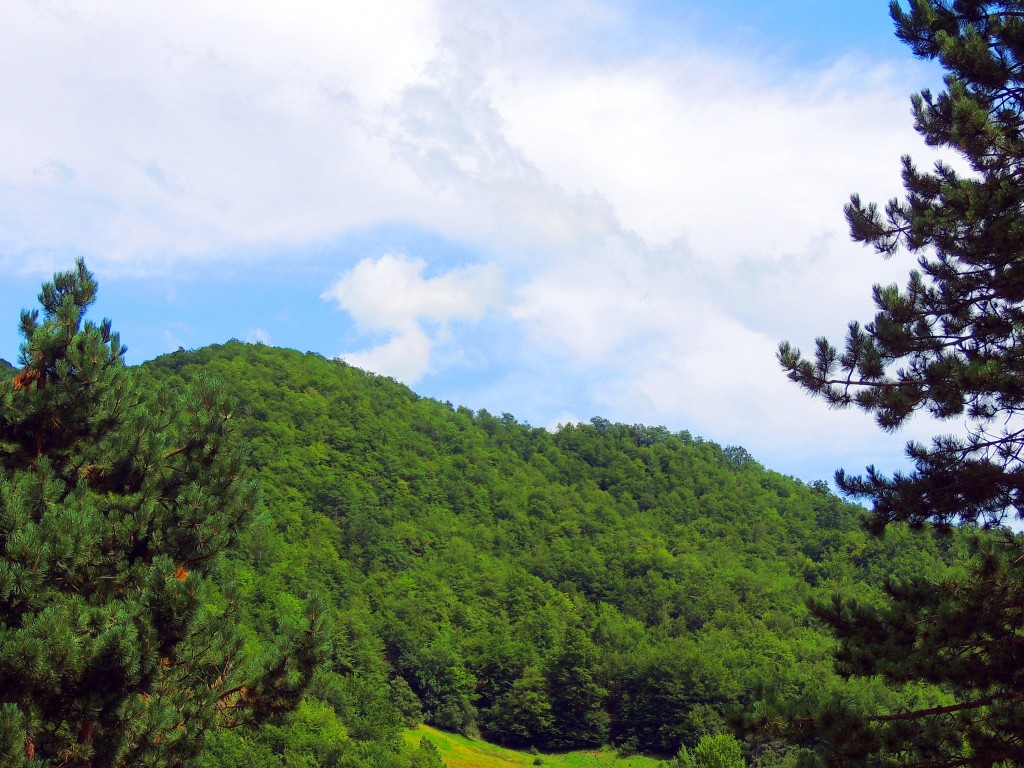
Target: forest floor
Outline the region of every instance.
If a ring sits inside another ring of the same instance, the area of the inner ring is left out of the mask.
[[[425,724],[413,729],[407,730],[403,736],[411,746],[417,745],[421,738],[426,737],[436,746],[448,768],[510,768],[514,766],[534,766],[537,758],[548,768],[657,768],[662,762],[656,759],[640,756],[621,757],[613,750],[587,750],[558,754],[537,754],[506,749],[481,740],[475,740],[438,730]]]

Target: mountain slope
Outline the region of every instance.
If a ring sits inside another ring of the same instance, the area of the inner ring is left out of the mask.
[[[808,617],[805,600],[841,591],[875,602],[885,578],[940,572],[953,541],[939,542],[894,528],[880,541],[859,529],[859,509],[836,499],[821,483],[811,487],[763,468],[747,452],[658,428],[594,421],[565,427],[553,434],[501,417],[419,397],[403,385],[312,354],[234,342],[165,356],[144,365],[141,374],[173,383],[202,373],[222,380],[238,402],[235,413],[263,485],[266,511],[225,573],[241,585],[247,620],[257,633],[310,589],[332,602],[338,628],[334,657],[311,691],[323,717],[335,716],[344,733],[342,754],[359,754],[359,764],[397,764],[401,726],[419,718],[450,731],[477,733],[509,746],[567,749],[613,743],[665,756],[719,729],[739,710],[752,711],[767,691],[816,700],[839,691],[871,701],[892,695],[869,685],[851,693],[831,671],[830,642]],[[298,726],[293,719],[254,737],[271,761],[284,753]],[[749,757],[763,766],[788,761],[772,744],[749,744]],[[228,755],[239,735],[215,738],[214,749]],[[229,764],[228,758],[210,757],[209,765]]]

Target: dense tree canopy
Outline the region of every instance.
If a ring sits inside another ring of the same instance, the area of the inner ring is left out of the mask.
[[[550,431],[420,397],[397,383],[312,354],[233,342],[192,352],[177,352],[146,364],[142,372],[174,390],[201,372],[219,378],[238,401],[235,427],[248,442],[269,512],[242,541],[242,552],[228,560],[228,576],[245,587],[243,621],[254,628],[267,624],[284,603],[274,595],[316,590],[334,602],[335,654],[310,687],[312,699],[333,709],[348,733],[334,748],[354,765],[402,766],[400,728],[420,713],[426,722],[522,748],[549,750],[599,746],[606,739],[623,748],[672,757],[683,744],[693,750],[703,737],[727,732],[736,711],[759,708],[767,692],[789,692],[815,702],[826,701],[845,684],[830,670],[830,640],[811,622],[805,600],[841,592],[878,606],[885,574],[945,573],[944,561],[961,540],[942,541],[894,527],[884,539],[872,539],[858,525],[859,508],[841,502],[819,483],[812,486],[767,471],[745,452],[663,429],[595,420]],[[257,749],[274,766],[307,738],[306,725],[291,715],[251,735],[217,734],[205,766],[232,765],[225,755]],[[752,766],[793,765],[794,753],[779,741],[744,741],[744,756]],[[899,706],[909,698],[868,684],[854,695],[865,706]],[[938,704],[943,700],[925,686],[917,697]]]
[[[106,320],[97,326],[83,317],[95,298],[96,284],[80,260],[75,271],[57,274],[40,292],[42,311],[22,312],[21,370],[0,380],[0,759],[7,766],[62,766],[183,765],[198,753],[206,731],[219,721],[232,725],[263,719],[278,708],[295,703],[320,656],[317,608],[286,653],[245,668],[240,638],[233,630],[230,601],[208,589],[221,553],[235,542],[257,504],[257,489],[231,431],[226,396],[206,378],[179,395],[162,388],[142,387],[123,363],[124,348]]]
[[[918,259],[905,288],[876,286],[873,296],[879,312],[866,326],[851,322],[843,353],[821,338],[812,360],[784,342],[778,357],[791,379],[836,407],[855,405],[874,415],[882,429],[895,430],[916,412],[966,422],[967,434],[936,437],[930,446],[910,444],[913,471],[886,477],[869,467],[863,478],[837,473],[839,487],[873,502],[872,529],[878,532],[896,520],[944,530],[955,524],[990,526],[1024,517],[1024,67],[1024,3],[978,0],[914,0],[906,10],[894,1],[891,8],[898,35],[920,57],[937,60],[946,71],[945,90],[935,95],[926,90],[912,98],[917,129],[929,144],[955,152],[967,167],[963,171],[944,161],[923,172],[907,157],[903,163],[904,199],[891,201],[883,210],[854,196],[846,211],[853,237],[888,257],[904,249]],[[881,676],[900,687],[919,681],[942,685],[949,698],[945,703],[884,712],[855,709],[841,702],[800,720],[805,740],[818,743],[835,764],[882,756],[897,763],[940,766],[1024,764],[1024,617],[1020,608],[1024,585],[1024,541],[1009,532],[985,540],[953,577],[935,583],[921,578],[892,584],[890,604],[877,610],[839,599],[816,609],[842,640],[837,662],[844,675]]]
[[[831,671],[831,642],[809,616],[805,602],[840,593],[882,609],[885,575],[942,577],[964,538],[914,537],[898,524],[877,540],[858,527],[860,509],[836,499],[822,483],[807,484],[765,470],[746,451],[658,428],[599,420],[548,430],[418,397],[400,384],[315,355],[236,342],[168,355],[129,370],[113,332],[83,320],[94,286],[84,266],[43,292],[43,316],[26,315],[22,366],[0,372],[3,412],[0,581],[0,705],[3,764],[190,764],[203,768],[436,765],[436,751],[403,741],[403,729],[421,721],[526,749],[595,748],[609,741],[626,751],[736,759],[735,745],[723,737],[737,714],[766,711],[770,699],[788,694],[823,707],[842,693],[862,710],[945,705],[949,698],[933,685],[897,692],[871,682],[851,687]],[[752,766],[794,766],[799,752],[768,733],[739,742],[741,760]],[[311,591],[331,605],[329,626],[302,602]],[[331,641],[325,662],[314,670],[323,639]],[[262,487],[262,503],[251,496],[254,478]],[[221,728],[257,721],[260,729]]]

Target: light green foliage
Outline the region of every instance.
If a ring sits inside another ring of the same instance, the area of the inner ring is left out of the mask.
[[[746,764],[742,757],[741,745],[731,734],[717,734],[715,735],[702,737],[693,751],[694,759],[697,768],[745,768]]]
[[[551,433],[499,417],[420,398],[403,386],[315,355],[234,343],[169,355],[145,365],[146,374],[177,388],[201,371],[225,381],[238,401],[236,428],[246,436],[264,491],[268,516],[241,542],[244,558],[231,558],[227,571],[248,590],[241,604],[247,627],[263,627],[275,616],[275,595],[319,591],[334,603],[334,643],[328,671],[315,679],[310,695],[333,708],[368,765],[407,759],[396,745],[400,727],[421,714],[425,722],[516,745],[549,749],[608,742],[666,757],[731,723],[737,705],[753,707],[763,692],[787,691],[818,701],[844,685],[831,671],[828,639],[810,622],[805,600],[839,591],[877,602],[882,594],[878,580],[888,572],[942,572],[945,545],[929,540],[866,537],[858,524],[860,510],[815,487],[768,472],[739,449],[727,450],[684,433],[596,420]],[[773,743],[757,743],[758,754],[773,754]]]
[[[676,758],[667,764],[668,768],[746,768],[746,763],[743,759],[741,744],[729,733],[703,736],[692,750],[684,746],[680,750]]]
[[[746,768],[746,764],[743,758],[742,747],[735,737],[727,733],[719,733],[714,735],[702,736],[692,750],[688,750],[685,745],[681,747],[677,756],[667,764],[668,768]]]
[[[445,765],[436,746],[425,736],[421,738],[418,746],[411,756],[410,768],[444,768]]]
[[[680,749],[675,758],[665,764],[666,768],[696,768],[696,761],[693,755],[687,747],[683,745]]]
[[[325,768],[339,764],[350,743],[347,731],[331,707],[317,701],[304,701],[288,719],[286,726],[278,728],[283,745],[281,750],[286,768]]]
[[[250,734],[241,733],[236,730],[219,729],[208,734],[204,743],[204,748],[197,761],[197,768],[280,768],[284,767],[283,756],[274,752],[273,748],[265,742],[266,734],[261,734],[261,738],[255,738]]]

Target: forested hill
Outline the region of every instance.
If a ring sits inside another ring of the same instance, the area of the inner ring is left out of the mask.
[[[145,364],[139,374],[173,383],[202,374],[220,379],[235,398],[238,429],[247,441],[263,488],[265,510],[224,574],[241,585],[245,620],[260,634],[311,589],[331,603],[335,629],[333,657],[296,713],[247,737],[232,731],[212,738],[206,765],[230,765],[243,755],[261,765],[283,765],[287,751],[300,749],[317,764],[409,765],[401,753],[400,728],[417,720],[510,745],[557,750],[608,743],[665,756],[725,727],[737,710],[753,712],[768,692],[817,701],[841,691],[869,702],[890,694],[862,683],[855,691],[832,673],[831,642],[810,617],[805,602],[841,592],[876,601],[884,578],[938,572],[954,540],[943,542],[892,527],[883,539],[870,538],[859,526],[860,510],[834,497],[822,483],[811,487],[765,469],[741,448],[724,448],[688,434],[596,420],[550,432],[501,417],[419,397],[403,385],[312,354],[234,342],[190,352],[178,351]],[[753,765],[791,764],[793,757],[770,743],[749,744],[746,755]]]

